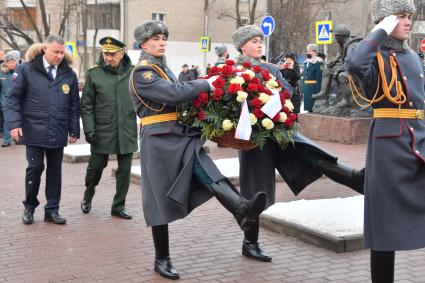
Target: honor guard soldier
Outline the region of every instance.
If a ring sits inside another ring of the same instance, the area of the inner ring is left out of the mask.
[[[335,181],[351,188],[357,192],[362,193],[364,177],[362,173],[338,162],[336,157],[322,149],[315,143],[297,132],[293,137],[294,143],[290,145],[283,151],[278,144],[268,140],[262,149],[256,148],[249,151],[239,151],[240,169],[240,185],[242,197],[249,198],[258,193],[259,189],[265,190],[267,197],[267,207],[273,205],[275,201],[275,172],[278,171],[294,194],[298,194],[307,186],[324,175]],[[238,64],[248,63],[266,69],[279,81],[286,90],[291,91],[291,87],[281,74],[276,65],[260,62],[263,45],[263,33],[257,26],[247,25],[236,30],[233,35],[233,41],[235,48],[242,54],[236,59]],[[267,262],[273,260],[260,246],[258,242],[259,232],[259,219],[257,218],[255,224],[245,231],[245,235],[242,246],[242,254],[253,259]]]
[[[126,219],[132,218],[125,208],[126,197],[130,183],[131,166],[133,154],[138,150],[137,141],[137,118],[129,94],[128,88],[129,76],[134,67],[124,49],[126,44],[112,37],[105,37],[99,40],[102,50],[97,65],[89,70],[86,77],[86,81],[81,100],[81,113],[86,141],[90,144],[91,151],[85,179],[86,190],[81,205],[82,213],[89,213],[92,207],[92,200],[95,193],[95,189],[101,178],[103,170],[107,165],[110,154],[117,154],[118,168],[116,172],[116,190],[111,209],[111,215]]]
[[[179,83],[175,76],[167,66],[165,57],[166,45],[168,37],[168,27],[161,21],[150,21],[137,26],[134,32],[135,39],[141,48],[140,62],[133,72],[130,81],[130,93],[134,106],[141,121],[142,126],[140,134],[140,155],[142,182],[142,195],[144,216],[147,225],[152,227],[155,255],[154,270],[164,277],[171,279],[178,279],[179,275],[173,267],[170,259],[169,244],[168,223],[184,218],[194,209],[214,196],[236,219],[242,230],[248,229],[263,210],[266,203],[265,193],[259,192],[250,200],[243,198],[233,186],[228,179],[223,176],[203,149],[204,141],[197,130],[177,123],[177,105],[195,99],[200,93],[209,91],[213,89],[212,84],[216,77],[206,80],[202,79]]]
[[[19,65],[12,76],[12,82],[7,93],[7,116],[12,138],[15,142],[21,142],[26,145],[26,155],[28,163],[25,180],[25,189],[26,195],[24,203],[25,208],[22,220],[24,224],[32,224],[34,211],[39,204],[37,197],[39,190],[41,176],[45,168],[44,161],[46,157],[46,194],[47,203],[44,207],[45,213],[44,221],[60,224],[65,224],[67,220],[59,214],[59,206],[61,195],[61,187],[63,150],[68,142],[75,143],[80,136],[79,113],[79,93],[77,76],[69,65],[72,61],[72,57],[65,50],[65,43],[63,39],[54,35],[49,35],[43,44],[32,44],[26,54],[26,63]]]
[[[307,44],[307,58],[304,63],[304,67],[302,83],[301,92],[304,98],[304,110],[309,112],[313,112],[314,99],[312,97],[313,94],[320,92],[321,86],[323,66],[322,59],[318,55],[318,46],[315,44]]]
[[[376,25],[370,34],[360,42],[348,55],[347,68],[352,77],[351,82],[355,100],[362,106],[373,106],[373,119],[370,127],[366,160],[364,221],[364,245],[371,250],[371,274],[372,282],[393,282],[395,251],[425,248],[425,165],[424,74],[419,56],[407,44],[412,26],[412,18],[416,8],[412,0],[372,0],[371,5],[371,16]]]

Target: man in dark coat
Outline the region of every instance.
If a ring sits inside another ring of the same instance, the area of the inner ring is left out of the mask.
[[[294,111],[293,112],[298,114],[300,112],[301,100],[301,95],[298,82],[300,78],[300,71],[299,66],[295,59],[295,54],[289,53],[285,55],[283,64],[282,64],[280,72],[281,72],[282,76],[291,86],[293,91],[291,101],[294,107]]]
[[[140,157],[141,165],[143,210],[147,225],[152,227],[153,238],[155,249],[155,257],[154,270],[164,277],[171,279],[178,279],[179,275],[173,267],[170,259],[168,233],[168,223],[185,217],[194,209],[214,196],[227,210],[233,214],[242,230],[248,229],[263,210],[266,203],[264,192],[259,192],[249,200],[242,197],[229,181],[220,172],[205,152],[203,148],[204,141],[197,130],[177,123],[177,105],[197,98],[200,93],[211,91],[215,76],[206,81],[202,79],[179,83],[174,75],[166,65],[165,54],[168,35],[168,29],[164,23],[159,21],[148,21],[137,27],[134,32],[136,40],[142,49],[139,64],[134,70],[130,79],[130,95],[137,113],[141,120],[142,127],[140,134]]]
[[[293,135],[294,143],[289,145],[284,151],[278,145],[269,139],[262,149],[256,148],[251,151],[239,151],[240,169],[240,179],[241,193],[244,197],[249,198],[256,194],[259,188],[267,192],[267,207],[275,204],[275,169],[278,171],[294,194],[298,194],[307,186],[324,175],[335,181],[351,188],[357,192],[362,193],[364,177],[362,173],[347,167],[338,162],[337,158],[320,148],[317,144],[300,134]],[[267,63],[260,62],[263,44],[263,33],[257,26],[249,25],[241,27],[234,32],[233,37],[234,46],[241,54],[237,59],[238,64],[248,63],[267,69],[288,91],[292,92],[292,88],[282,76],[277,66]],[[243,241],[242,250],[243,255],[259,261],[271,261],[271,259],[259,245],[258,241],[259,231],[259,218],[251,229],[245,231],[245,236]]]
[[[101,178],[103,170],[107,165],[110,154],[117,154],[118,168],[116,174],[116,190],[111,209],[111,215],[117,216],[126,219],[132,218],[125,208],[125,200],[129,187],[133,152],[137,152],[137,121],[135,112],[129,96],[128,85],[130,73],[134,68],[124,49],[125,44],[112,37],[103,37],[99,42],[103,49],[97,65],[89,70],[81,100],[81,113],[86,141],[91,144],[91,152],[85,180],[86,188],[81,206],[83,213],[90,213],[92,201],[96,188]]]
[[[312,97],[313,94],[320,92],[321,86],[323,66],[322,59],[318,57],[318,46],[315,44],[307,44],[307,58],[304,64],[303,78],[302,83],[301,92],[304,99],[304,110],[309,112],[313,112],[314,99]]]
[[[44,220],[58,224],[65,224],[67,220],[58,214],[61,191],[61,168],[63,156],[63,149],[69,142],[74,144],[80,135],[79,118],[79,102],[78,83],[76,75],[68,64],[71,60],[70,56],[66,53],[63,39],[57,36],[51,35],[46,38],[45,44],[36,44],[30,47],[26,55],[27,63],[18,66],[12,78],[12,82],[8,91],[7,112],[12,139],[16,141],[21,140],[26,146],[26,154],[28,165],[26,172],[25,185],[26,197],[24,203],[25,209],[22,219],[24,224],[32,224],[34,211],[39,204],[37,197],[39,189],[41,175],[44,170],[44,158],[46,157],[47,164],[46,175],[46,195],[47,203],[44,208],[45,212]]]
[[[371,249],[371,276],[373,282],[393,282],[395,251],[425,248],[425,167],[424,74],[420,58],[407,44],[412,26],[412,19],[415,7],[411,0],[375,0],[371,2],[372,20],[377,24],[370,34],[358,44],[348,56],[347,63],[348,71],[357,83],[361,85],[368,101],[357,98],[363,105],[372,104],[373,110],[373,119],[370,127],[366,160],[364,226],[364,246]],[[397,81],[392,85],[391,81]]]
[[[178,77],[178,81],[181,82],[185,82],[190,81],[196,79],[193,73],[188,69],[188,65],[186,64],[185,63],[182,67],[182,71],[180,73]]]

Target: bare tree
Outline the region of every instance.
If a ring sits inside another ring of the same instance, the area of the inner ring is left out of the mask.
[[[243,19],[248,19],[248,24],[252,25],[253,24],[259,19],[256,16],[257,0],[248,0],[246,4],[246,2],[242,2],[239,0],[235,0],[235,14],[231,13],[227,10],[224,8],[220,11],[219,12],[217,18],[221,19],[222,18],[228,18],[232,19],[236,21],[236,28],[238,28],[244,24]],[[245,8],[244,10],[242,6],[247,4],[248,6],[248,11],[244,12]]]

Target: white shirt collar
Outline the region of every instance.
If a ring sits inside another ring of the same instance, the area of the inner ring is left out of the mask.
[[[49,69],[47,68],[52,64],[49,64],[47,60],[46,60],[44,56],[42,57],[43,59],[43,64],[45,69]],[[56,69],[57,69],[57,66],[51,65]]]

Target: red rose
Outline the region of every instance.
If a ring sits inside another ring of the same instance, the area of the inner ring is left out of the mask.
[[[217,101],[221,100],[221,98],[224,93],[224,91],[220,88],[216,88],[213,92],[213,99]]]
[[[261,83],[256,85],[258,85],[258,92],[265,92],[265,88]]]
[[[241,86],[239,84],[231,83],[228,87],[228,92],[232,94],[236,94],[238,91],[242,90]]]
[[[198,98],[192,101],[192,105],[196,108],[199,108],[202,104],[202,103]]]
[[[233,67],[228,65],[224,65],[222,68],[222,74],[226,76],[227,76],[233,73]]]
[[[262,82],[256,77],[252,78],[252,81],[250,82],[257,84]]]
[[[293,125],[293,120],[291,119],[286,119],[284,123],[286,125],[284,126],[292,127]]]
[[[216,66],[214,66],[210,69],[209,74],[210,75],[217,75],[221,70],[222,69]]]
[[[258,91],[258,85],[254,83],[249,83],[248,86],[248,91],[254,92]]]
[[[199,100],[201,104],[207,104],[208,102],[208,93],[204,93],[206,92],[199,94],[197,99]]]
[[[232,66],[236,63],[232,60],[230,59],[226,59],[228,60],[225,60],[225,64],[229,66]]]
[[[265,81],[267,81],[271,79],[271,77],[269,73],[269,71],[264,69],[264,70],[261,71],[262,77]]]
[[[251,105],[255,108],[261,108],[262,103],[260,99],[259,98],[255,98],[251,100]]]
[[[262,69],[260,66],[253,66],[252,69],[255,73],[260,73]]]
[[[289,115],[289,119],[291,119],[294,123],[297,119],[297,115],[296,114],[291,112]]]
[[[255,118],[260,119],[263,117],[264,117],[264,113],[260,110],[262,109],[256,108],[253,110],[253,114],[257,117]]]
[[[245,68],[246,68],[246,69],[251,67],[251,64],[249,62],[245,62],[241,65]]]
[[[264,91],[264,93],[268,94],[270,96],[274,94],[269,90],[270,89],[265,88]]]
[[[282,88],[283,87],[281,82],[278,80],[277,79],[278,88]]]
[[[289,109],[290,108],[288,108],[285,106],[284,105],[285,101],[282,102],[281,100],[282,107],[281,112],[283,112],[287,114],[291,113]]]
[[[277,113],[272,119],[272,121],[276,123],[279,122],[280,118],[280,113]]]
[[[226,82],[223,78],[219,77],[211,84],[216,88],[223,88]]]
[[[251,77],[247,74],[242,74],[242,78],[243,78],[245,82],[247,82],[251,81]]]
[[[288,90],[285,89],[283,92],[280,92],[280,97],[282,101],[283,99],[283,101],[287,99],[290,99],[291,97],[291,96]]]
[[[197,118],[202,121],[205,120],[206,116],[205,112],[204,111],[200,111],[199,113],[198,111]]]

